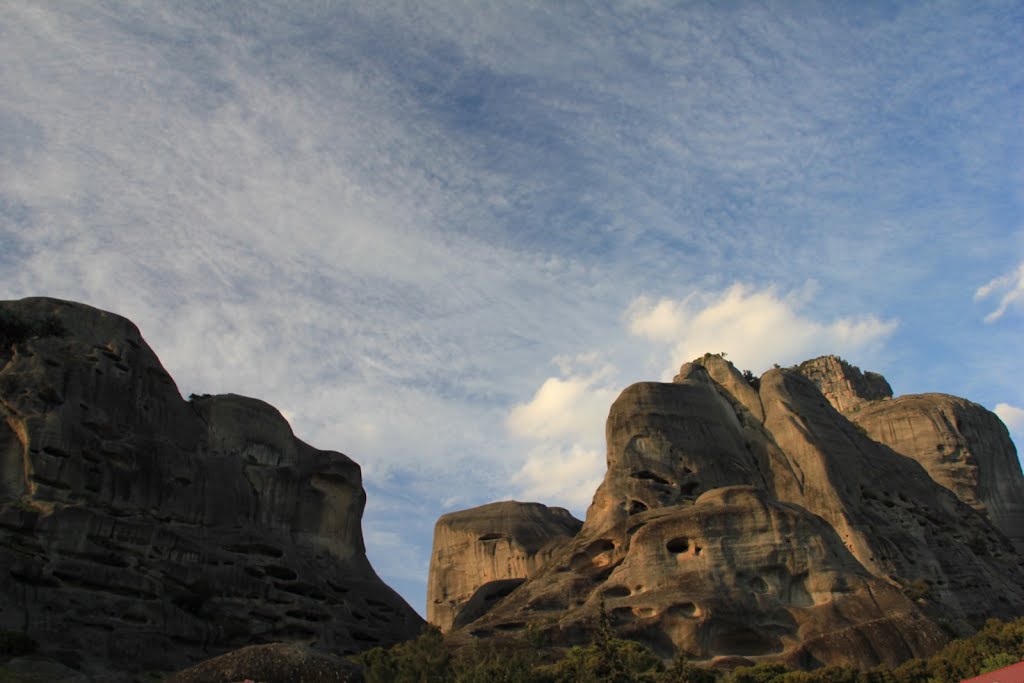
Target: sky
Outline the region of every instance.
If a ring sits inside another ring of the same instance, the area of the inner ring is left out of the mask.
[[[423,614],[433,524],[440,514],[497,500],[533,500],[566,507],[581,519],[604,472],[604,419],[618,392],[635,381],[669,380],[681,364],[707,352],[725,352],[738,367],[756,372],[829,353],[886,376],[897,394],[937,391],[964,396],[999,413],[1018,444],[1024,442],[1024,6],[1020,2],[584,1],[132,2],[3,0],[0,24],[0,300],[44,295],[80,301],[133,319],[185,395],[235,392],[264,399],[282,410],[299,438],[319,448],[344,452],[361,464],[369,501],[363,523],[369,556],[379,574]]]

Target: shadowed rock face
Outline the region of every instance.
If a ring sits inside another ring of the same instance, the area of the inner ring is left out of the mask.
[[[545,565],[555,552],[567,543],[579,530],[583,523],[561,508],[549,508],[540,504],[505,501],[441,516],[435,526],[427,599],[427,620],[445,631],[456,625],[467,623],[487,610],[494,600],[503,597]]]
[[[775,490],[779,499],[798,504],[828,521],[858,560],[875,575],[906,585],[916,580],[929,581],[937,610],[963,630],[990,617],[1012,617],[1024,609],[1024,576],[1019,555],[991,522],[934,481],[918,462],[868,438],[826,401],[809,380],[792,371],[773,370],[762,376],[760,393],[765,412],[765,424],[797,473],[796,485]]]
[[[41,334],[0,348],[0,586],[0,629],[25,630],[46,649],[60,650],[61,659],[85,670],[179,669],[198,660],[254,642],[295,641],[344,654],[414,636],[423,622],[374,572],[366,559],[360,524],[365,499],[359,466],[341,453],[317,450],[297,439],[278,411],[262,401],[232,395],[201,397],[187,403],[133,324],[121,317],[76,304],[45,298],[0,303],[3,315],[25,321],[58,320],[64,334]]]
[[[901,396],[890,401],[870,403],[850,415],[850,419],[864,428],[871,438],[920,463],[934,480],[949,489],[967,504],[985,514],[1014,543],[1018,553],[1024,555],[1024,482],[1015,448],[1006,428],[998,417],[978,404],[956,397],[940,394]]]
[[[698,660],[781,660],[795,665],[848,664],[864,667],[929,655],[947,640],[934,618],[946,618],[963,631],[991,616],[1014,616],[1024,610],[1022,559],[987,519],[932,480],[919,463],[871,439],[835,409],[812,382],[794,370],[770,370],[755,390],[731,364],[713,355],[684,365],[672,384],[642,383],[626,388],[612,406],[607,423],[608,469],[580,532],[534,575],[453,636],[457,642],[471,637],[500,638],[529,627],[546,633],[557,645],[588,640],[602,602],[621,635],[645,642],[667,658],[681,651]],[[913,585],[916,603],[905,596]]]
[[[818,386],[836,409],[864,430],[870,438],[920,463],[934,480],[951,491],[964,502],[983,513],[1015,544],[1018,553],[1024,553],[1024,482],[1015,448],[1005,427],[996,415],[979,405],[958,397],[935,393],[904,396],[894,399],[887,382],[877,373],[865,373],[834,356],[826,356],[800,364],[799,371]]]

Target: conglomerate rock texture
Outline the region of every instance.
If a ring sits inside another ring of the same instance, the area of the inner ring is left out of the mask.
[[[24,631],[57,659],[85,672],[174,670],[237,647],[269,641],[297,642],[341,654],[416,636],[423,620],[376,576],[365,555],[360,522],[365,499],[359,466],[341,453],[317,450],[296,438],[280,413],[263,401],[232,395],[198,397],[186,402],[134,325],[126,319],[79,304],[40,298],[0,303],[0,321],[8,330],[0,357],[0,630]]]
[[[920,463],[875,440],[841,414],[814,383],[821,382],[852,411],[892,394],[886,381],[837,361],[818,363],[815,382],[796,369],[769,370],[754,386],[720,356],[709,355],[683,366],[672,384],[644,382],[626,388],[612,406],[607,422],[608,470],[577,536],[561,546],[544,567],[451,636],[454,641],[507,637],[528,628],[563,646],[586,641],[604,608],[622,636],[643,641],[667,658],[679,653],[704,662],[780,660],[797,666],[890,664],[932,653],[948,639],[948,631],[966,633],[989,617],[1012,617],[1024,612],[1024,560],[990,519],[932,479]],[[978,467],[985,470],[990,456],[982,455]]]

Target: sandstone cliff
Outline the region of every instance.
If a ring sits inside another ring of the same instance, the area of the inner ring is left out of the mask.
[[[422,621],[375,573],[365,557],[360,521],[365,500],[359,466],[341,453],[317,450],[296,438],[278,410],[258,400],[228,394],[185,401],[132,322],[80,304],[40,298],[0,303],[0,318],[7,333],[0,351],[0,588],[0,630],[24,631],[59,660],[85,671],[175,669],[240,646],[273,641],[299,642],[336,653],[352,652],[417,635]]]
[[[864,373],[832,355],[801,364],[800,371],[821,387],[831,387],[830,392],[823,392],[835,408],[864,430],[870,438],[921,464],[935,481],[950,490],[961,500],[987,516],[1015,545],[1018,553],[1024,554],[1024,482],[1015,448],[1006,428],[995,414],[976,404],[961,398],[937,393],[903,396],[889,400],[893,394],[883,379],[872,382],[858,381],[859,377],[882,378],[874,373]]]
[[[504,637],[530,627],[562,645],[586,641],[602,603],[623,636],[643,641],[667,658],[680,652],[704,662],[775,659],[802,666],[829,664],[875,665],[930,654],[948,638],[943,628],[966,632],[989,616],[1016,616],[1024,610],[1024,560],[987,518],[934,481],[919,463],[874,440],[835,409],[814,383],[795,369],[766,372],[755,390],[732,365],[715,355],[684,365],[672,384],[645,382],[626,388],[612,406],[607,420],[608,470],[578,534],[543,567],[505,597],[494,600],[487,612],[452,635],[454,640]],[[834,396],[852,409],[891,393],[883,377],[862,375],[837,362],[840,378],[818,375]]]
[[[481,615],[493,601],[506,595],[525,580],[535,575],[559,549],[576,535],[583,523],[561,508],[549,508],[540,504],[505,501],[441,516],[435,527],[427,597],[427,619],[446,632],[453,626],[462,625]]]

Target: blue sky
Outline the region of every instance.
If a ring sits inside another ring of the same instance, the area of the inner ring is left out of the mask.
[[[564,505],[581,517],[603,470],[603,420],[615,395],[633,381],[670,378],[677,365],[705,352],[725,351],[738,366],[758,371],[830,352],[886,375],[898,394],[942,390],[998,410],[1019,443],[1024,430],[1021,348],[1024,278],[1024,9],[1020,2],[511,2],[41,3],[5,2],[0,37],[0,298],[46,295],[83,301],[134,319],[185,393],[237,392],[263,398],[283,410],[299,437],[318,447],[343,451],[362,464],[369,500],[364,528],[371,558],[381,575],[422,612],[433,521],[445,511],[508,498]]]

